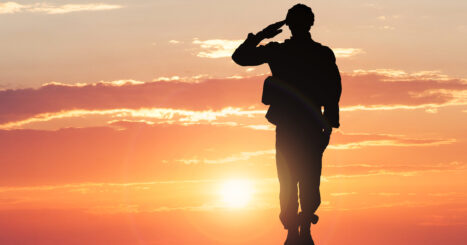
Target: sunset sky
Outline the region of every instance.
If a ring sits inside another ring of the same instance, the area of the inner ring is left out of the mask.
[[[262,83],[269,73],[268,66],[240,67],[231,60],[231,54],[250,32],[256,33],[271,23],[284,19],[287,11],[296,1],[237,0],[233,1],[181,0],[46,1],[0,1],[0,244],[88,244],[92,245],[175,244],[211,245],[220,244],[282,244],[286,234],[279,220],[278,184],[275,163],[275,129],[264,117],[267,107],[261,104]],[[334,131],[323,159],[322,204],[318,211],[320,222],[311,229],[317,245],[394,245],[462,245],[467,238],[467,1],[400,0],[384,1],[315,0],[302,2],[313,8],[316,20],[311,32],[313,39],[333,49],[342,75],[341,127]],[[291,36],[286,26],[283,32],[272,40],[281,41]]]

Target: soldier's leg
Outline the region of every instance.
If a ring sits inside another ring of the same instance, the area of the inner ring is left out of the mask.
[[[302,160],[300,163],[301,170],[299,176],[300,205],[302,210],[301,217],[304,221],[316,223],[317,219],[315,213],[321,203],[320,188],[320,182],[322,167],[322,159],[323,151],[327,145],[327,141],[323,146],[323,140],[320,135],[319,135],[312,138],[305,148],[303,148]]]
[[[297,179],[293,176],[292,171],[287,163],[285,156],[278,151],[276,154],[276,162],[280,188],[279,199],[280,197],[280,205],[281,211],[279,216],[282,223],[285,229],[287,229],[297,223],[298,203],[298,196]]]
[[[311,146],[310,152],[303,163],[303,169],[300,175],[299,180],[300,200],[301,212],[299,215],[299,237],[301,244],[312,245],[314,244],[310,231],[311,223],[315,224],[318,220],[318,217],[315,213],[321,202],[319,186],[320,186],[321,164],[321,151],[317,152]]]
[[[321,203],[320,188],[320,183],[322,164],[322,153],[315,153],[309,161],[309,166],[305,167],[299,177],[300,204],[301,210],[301,217],[307,222],[311,222],[316,223],[316,218],[315,213]]]
[[[296,171],[293,167],[293,160],[290,152],[289,135],[285,132],[278,130],[276,134],[276,163],[278,176],[280,187],[280,192],[279,194],[281,211],[279,217],[285,229],[293,228],[297,226],[298,222],[298,187],[297,189],[298,179],[296,175]]]

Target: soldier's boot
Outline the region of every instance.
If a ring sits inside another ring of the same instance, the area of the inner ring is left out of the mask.
[[[319,218],[318,216],[313,214],[313,216],[308,219],[305,219],[301,212],[299,215],[299,234],[300,244],[303,245],[314,245],[314,242],[311,236],[310,230],[311,224],[311,223],[315,224],[317,223]]]

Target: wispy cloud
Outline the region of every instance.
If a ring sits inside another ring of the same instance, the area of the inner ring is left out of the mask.
[[[0,3],[0,14],[10,14],[19,12],[23,11],[21,10],[27,7],[24,5],[19,4],[15,2],[7,2],[3,3]]]
[[[275,130],[275,127],[269,124],[268,125],[264,124],[265,125],[246,125],[245,127],[254,129],[258,130],[262,130],[273,131]]]
[[[209,183],[219,181],[214,179],[194,179],[192,180],[182,180],[160,181],[133,182],[120,183],[116,182],[91,182],[71,184],[53,185],[39,185],[33,186],[11,187],[0,187],[0,193],[9,192],[18,192],[41,191],[50,191],[57,190],[74,191],[82,189],[89,189],[96,188],[94,189],[105,188],[125,188],[140,189],[144,187],[152,187],[160,185],[192,184],[199,183]]]
[[[456,141],[455,139],[439,140],[415,139],[412,140],[408,139],[400,139],[396,140],[372,140],[343,144],[329,145],[328,148],[331,149],[340,149],[338,150],[359,149],[364,147],[373,146],[394,146],[399,147],[430,146],[435,146],[455,143]]]
[[[182,78],[177,76],[170,78],[160,78],[155,82],[144,82],[130,79],[124,80],[106,81],[90,84],[65,84],[57,82],[50,82],[36,89],[21,89],[0,91],[0,104],[9,106],[0,106],[0,124],[11,122],[26,120],[33,117],[48,118],[52,115],[46,113],[53,113],[60,114],[64,112],[80,110],[91,111],[111,110],[115,109],[168,108],[183,110],[203,111],[210,110],[217,111],[228,107],[235,108],[248,108],[253,105],[261,104],[257,97],[261,89],[258,85],[259,77],[251,77],[240,79],[205,79],[201,82],[184,82]],[[262,111],[265,107],[259,107]]]
[[[124,80],[105,81],[101,81],[96,83],[79,83],[69,84],[57,82],[54,81],[43,84],[42,87],[52,86],[71,87],[71,88],[75,87],[96,86],[108,86],[106,85],[113,86],[117,86],[134,85],[143,84],[146,82],[129,79]]]
[[[217,58],[230,57],[233,53],[236,48],[244,41],[242,40],[228,40],[222,39],[200,40],[195,38],[192,43],[200,46],[202,51],[198,52],[196,56],[203,58]]]
[[[377,19],[383,21],[384,21],[388,18],[385,16],[378,16]]]
[[[50,82],[37,89],[28,89],[4,90],[0,91],[0,104],[8,106],[0,107],[0,124],[18,122],[34,118],[48,118],[52,115],[78,110],[93,111],[103,111],[123,109],[137,110],[143,108],[156,108],[192,111],[194,117],[203,113],[208,110],[217,111],[227,108],[257,108],[263,112],[257,112],[255,117],[262,117],[261,113],[265,113],[266,107],[260,104],[260,97],[265,76],[241,76],[218,78],[212,78],[201,75],[196,77],[184,78],[179,76],[165,77],[160,77],[153,82],[145,82],[131,79],[110,81],[103,81],[91,84],[78,83],[74,84],[65,84],[58,82]],[[361,111],[414,110],[424,110],[429,113],[435,113],[441,108],[463,105],[467,105],[467,82],[463,79],[457,79],[451,78],[437,71],[424,71],[409,73],[401,70],[381,69],[374,70],[357,70],[351,73],[342,73],[344,95],[340,103],[342,112]],[[256,121],[246,124],[235,121],[228,122],[257,129],[271,130],[263,125],[264,121]],[[146,118],[121,118],[129,120],[138,120]],[[226,123],[225,119],[215,123]],[[215,115],[210,112],[204,115]]]
[[[330,195],[335,197],[340,196],[346,196],[358,194],[355,192],[342,192],[340,193],[331,193]]]
[[[328,179],[335,179],[358,178],[376,176],[391,176],[410,177],[422,174],[423,173],[434,173],[458,171],[465,171],[467,167],[466,163],[450,162],[452,163],[429,164],[425,165],[407,164],[397,164],[393,165],[385,164],[361,164],[327,165],[327,172],[325,176]],[[374,195],[396,195],[391,192],[391,194],[381,192]]]
[[[456,139],[449,138],[445,139],[421,138],[413,138],[402,135],[382,134],[356,133],[343,133],[342,131],[338,131],[333,134],[333,144],[328,146],[329,149],[337,149],[341,150],[358,149],[365,147],[387,146],[402,147],[410,147],[433,146],[449,144],[452,144],[456,142]]]
[[[197,54],[198,57],[205,58],[217,58],[230,57],[238,46],[244,41],[242,40],[232,40],[220,39],[200,40],[195,38],[192,43],[198,45],[202,49]],[[336,56],[340,58],[346,58],[360,54],[364,53],[363,49],[355,48],[334,48],[333,50]]]
[[[121,5],[109,4],[99,3],[77,4],[72,4],[56,5],[48,3],[22,4],[14,2],[7,2],[5,3],[0,3],[0,14],[9,14],[25,12],[37,13],[54,14],[63,14],[75,12],[90,11],[96,11],[111,10],[118,9],[124,7]]]
[[[222,164],[236,162],[249,160],[254,157],[266,155],[269,155],[274,156],[276,150],[272,149],[270,150],[266,150],[251,152],[243,152],[226,157],[217,159],[200,159],[196,158],[188,159],[180,159],[176,161],[181,162],[188,165],[193,164],[203,163],[210,164]]]
[[[331,49],[333,50],[336,57],[341,58],[347,58],[355,56],[361,54],[365,53],[362,49],[356,48],[335,48]]]
[[[462,105],[467,105],[467,83],[465,79],[460,79],[452,78],[438,71],[424,71],[409,73],[402,70],[384,69],[377,69],[373,70],[356,70],[351,73],[343,74],[343,85],[347,95],[343,99],[342,111],[369,110],[419,109],[421,109],[431,113],[442,107]],[[360,88],[365,88],[364,91]]]
[[[42,113],[26,119],[0,124],[0,129],[11,129],[30,128],[33,124],[48,122],[53,120],[68,119],[77,119],[89,117],[94,117],[95,122],[99,122],[95,116],[101,116],[104,123],[92,125],[95,126],[101,126],[107,124],[113,125],[119,127],[124,126],[126,122],[140,122],[148,124],[160,124],[164,123],[169,124],[180,124],[185,125],[205,123],[213,123],[220,118],[233,117],[244,117],[249,118],[257,116],[265,116],[266,110],[244,110],[240,108],[227,107],[217,111],[211,110],[198,111],[166,108],[152,108],[130,109],[124,108],[120,109],[98,110],[72,110],[53,113]],[[257,129],[253,124],[250,128]],[[223,123],[228,125],[229,122],[216,122]],[[263,127],[258,129],[264,130]]]
[[[451,79],[448,75],[444,74],[438,70],[427,70],[410,73],[403,70],[389,69],[373,69],[367,70],[361,69],[357,69],[352,71],[354,76],[374,74],[387,77],[382,80],[385,81],[401,81],[414,80],[439,81],[447,81]]]
[[[54,203],[68,207],[71,205],[62,203],[63,200],[71,201],[73,207],[83,209],[90,213],[106,214],[125,213],[152,212],[160,212],[178,210],[186,210],[193,211],[210,210],[220,208],[227,208],[227,204],[223,202],[218,189],[226,180],[222,178],[215,179],[204,179],[161,181],[133,182],[100,182],[67,184],[8,187],[0,187],[0,193],[6,198],[0,198],[0,212],[6,209],[21,208],[31,203],[36,203],[39,207],[45,206],[49,203]],[[272,182],[270,178],[258,178],[249,180],[257,192],[263,194],[271,188],[276,182]],[[255,209],[270,206],[270,204],[260,203],[256,202],[248,207]],[[146,199],[139,198],[142,193],[156,196],[156,198]],[[175,203],[165,202],[175,197],[184,202]],[[198,200],[192,200],[191,195],[198,197]],[[256,198],[257,201],[264,202],[263,198]],[[164,193],[171,193],[172,197],[168,197]],[[59,194],[61,201],[56,202]],[[97,201],[96,196],[102,197]],[[191,193],[185,193],[188,189]],[[180,192],[182,186],[184,191]],[[83,196],[88,197],[83,199]]]
[[[381,192],[377,193],[372,193],[372,195],[385,196],[390,197],[394,196],[398,196],[402,194],[401,193],[389,192]]]
[[[432,196],[440,197],[453,196],[460,196],[465,195],[463,196],[467,195],[467,193],[450,192],[440,192],[436,193],[430,193],[427,195]]]
[[[180,76],[176,75],[172,76],[162,76],[154,78],[152,81],[156,82],[165,81],[181,82],[190,83],[199,83],[204,81],[208,79],[213,79],[214,77],[210,75],[206,74],[197,74],[199,75],[187,76]]]
[[[467,105],[467,90],[454,90],[436,89],[431,90],[420,93],[415,93],[407,92],[407,95],[413,98],[414,101],[419,99],[423,100],[427,100],[431,99],[441,101],[446,100],[443,102],[439,103],[426,103],[410,105],[406,104],[391,104],[369,105],[360,105],[348,106],[341,108],[341,111],[376,111],[399,110],[413,110],[420,109],[424,110],[429,113],[436,113],[440,107],[441,108],[452,106],[456,106]]]
[[[359,25],[358,28],[365,29],[379,30],[386,31],[391,31],[397,29],[393,26],[389,25]]]

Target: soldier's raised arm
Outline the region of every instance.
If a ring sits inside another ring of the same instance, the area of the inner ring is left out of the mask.
[[[232,56],[233,61],[239,65],[244,66],[255,66],[260,65],[267,62],[270,51],[269,49],[271,45],[259,46],[258,45],[261,41],[267,38],[271,38],[282,32],[281,28],[285,23],[285,21],[280,21],[270,25],[261,31],[256,34],[249,33],[247,38],[235,51]]]

